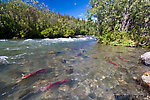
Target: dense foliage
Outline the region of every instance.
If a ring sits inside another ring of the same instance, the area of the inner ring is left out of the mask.
[[[6,39],[10,39],[15,38],[13,39],[24,38],[50,38],[63,37],[67,37],[77,35],[83,35],[92,33],[89,29],[88,27],[90,22],[87,22],[78,18],[70,17],[66,15],[62,15],[53,11],[50,11],[47,6],[43,3],[41,5],[38,1],[32,0],[25,1],[19,0],[7,0],[7,2],[1,2],[0,0],[0,31],[0,38]]]
[[[97,19],[95,23],[96,23],[96,27],[95,28],[96,34],[98,37],[98,41],[105,44],[120,45],[130,46],[134,46],[136,42],[136,46],[146,46],[150,47],[150,26],[149,28],[150,22],[150,1],[148,0],[90,0],[87,16],[90,20],[90,18],[95,18]]]
[[[62,15],[59,13],[55,13],[54,11],[50,11],[47,6],[43,3],[39,3],[38,1],[32,0],[7,0],[7,2],[0,2],[0,38],[5,39],[32,38],[48,38],[67,37],[71,37],[77,35],[96,35],[98,38],[98,42],[106,44],[116,45],[131,46],[145,46],[150,47],[150,26],[149,28],[150,22],[150,0],[90,0],[89,5],[87,12],[87,16],[88,20],[82,20],[78,18],[71,17],[67,15]],[[94,21],[91,19],[95,19]]]

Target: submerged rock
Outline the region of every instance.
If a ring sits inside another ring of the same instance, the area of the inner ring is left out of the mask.
[[[150,66],[150,52],[148,52],[144,53],[142,56],[141,54],[141,59],[142,61],[145,65]]]
[[[0,65],[3,65],[2,61],[0,61]]]
[[[57,55],[64,53],[62,52],[57,52],[52,51],[48,52],[49,54],[59,56]]]
[[[68,74],[72,74],[74,72],[72,68],[68,69],[66,69],[66,73]]]

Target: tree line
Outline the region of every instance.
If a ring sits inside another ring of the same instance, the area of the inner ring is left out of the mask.
[[[39,3],[38,1],[32,0],[7,0],[7,2],[1,2],[0,0],[0,31],[0,38],[3,39],[12,39],[31,38],[50,38],[67,37],[71,37],[77,35],[87,35],[92,33],[89,29],[90,23],[82,19],[77,18],[68,16],[69,15],[62,15],[59,13],[55,13],[54,11],[50,11],[47,6],[43,3]]]

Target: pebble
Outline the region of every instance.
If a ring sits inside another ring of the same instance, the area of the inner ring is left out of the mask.
[[[128,83],[124,80],[118,80],[121,84],[126,85]]]
[[[60,91],[69,91],[69,86],[67,85],[61,85],[59,88]]]
[[[102,79],[105,79],[107,77],[103,76],[102,75]]]

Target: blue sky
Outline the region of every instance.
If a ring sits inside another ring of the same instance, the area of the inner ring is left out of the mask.
[[[40,4],[41,3],[44,3],[46,6],[47,4],[50,10],[54,10],[55,12],[59,12],[61,14],[65,14],[71,16],[73,16],[77,18],[85,18],[84,14],[86,13],[87,6],[89,2],[89,0],[38,0]]]

